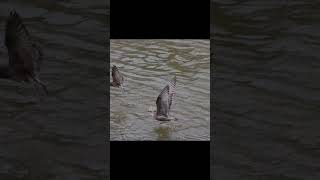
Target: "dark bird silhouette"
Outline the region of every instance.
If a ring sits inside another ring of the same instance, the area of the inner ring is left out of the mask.
[[[176,76],[174,76],[174,77],[171,81],[161,92],[158,97],[156,101],[156,106],[155,119],[157,120],[164,121],[175,120],[177,119],[173,117],[169,117],[169,114],[171,107],[173,99],[174,94],[175,96],[176,82]]]
[[[9,17],[7,18],[5,30],[5,44],[8,50],[9,62],[8,66],[0,67],[0,78],[8,78],[13,79],[17,81],[31,82],[35,85],[41,86],[47,95],[48,92],[45,84],[42,83],[39,78],[40,72],[40,68],[42,61],[43,54],[41,49],[37,43],[32,39],[28,31],[21,18],[16,11],[11,11]]]
[[[112,71],[112,76],[113,82],[110,82],[110,86],[117,87],[122,87],[123,85],[124,78],[122,74],[119,72],[118,68],[114,65],[113,64]]]

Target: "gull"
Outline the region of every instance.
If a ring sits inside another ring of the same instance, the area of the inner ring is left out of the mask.
[[[112,70],[112,77],[113,81],[111,83],[110,81],[110,86],[116,87],[120,87],[123,91],[124,89],[123,85],[124,79],[124,77],[123,76],[115,65],[113,65]]]
[[[175,96],[176,82],[176,77],[175,75],[168,85],[166,85],[157,98],[156,103],[156,109],[152,107],[149,108],[149,111],[154,111],[153,116],[156,120],[163,121],[177,120],[177,118],[169,116],[170,111],[173,99],[174,94]]]
[[[8,65],[0,67],[0,78],[12,79],[16,81],[23,82],[30,82],[34,84],[42,87],[46,94],[48,94],[48,92],[45,84],[41,82],[39,77],[40,73],[40,68],[42,61],[43,54],[41,49],[37,43],[32,39],[19,14],[15,11],[11,11],[9,16],[6,21],[5,34],[5,44],[8,51],[9,61]]]

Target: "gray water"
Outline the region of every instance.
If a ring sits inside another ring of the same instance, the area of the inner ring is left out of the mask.
[[[211,17],[212,59],[215,65],[215,75],[213,105],[215,119],[213,124],[216,138],[211,149],[214,156],[211,161],[213,173],[212,179],[245,180],[261,179],[284,180],[304,180],[319,179],[320,175],[319,121],[320,109],[319,88],[319,72],[320,62],[319,50],[320,26],[319,1],[264,1],[260,0],[252,1],[216,0],[211,5]]]
[[[110,140],[210,140],[210,51],[210,40],[114,40],[110,41],[111,62],[110,67],[116,65],[125,78],[125,93],[121,92],[120,88],[110,87]],[[160,122],[152,118],[152,113],[148,112],[149,106],[155,106],[156,100],[161,91],[174,76],[175,74],[177,78],[176,89],[176,93],[170,114],[179,119],[176,121],[164,122]]]
[[[51,0],[45,1],[10,1],[0,1],[0,64],[6,64],[8,60],[6,48],[4,46],[4,28],[5,20],[11,9],[15,9],[23,18],[26,25],[31,34],[42,44],[45,56],[41,74],[41,80],[47,84],[49,96],[39,96],[34,91],[34,87],[30,84],[0,79],[0,173],[0,179],[105,179],[107,171],[106,137],[107,107],[106,92],[105,69],[106,61],[108,54],[106,40],[107,26],[107,2],[98,0],[84,1],[55,1]]]

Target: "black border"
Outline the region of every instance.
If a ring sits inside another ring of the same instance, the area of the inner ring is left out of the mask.
[[[210,164],[209,160],[210,156],[210,141],[130,141],[111,141],[111,154],[110,158],[111,166],[111,179],[124,179],[128,177],[135,179],[138,178],[152,179],[156,178],[173,179],[173,178],[180,179],[210,179]]]
[[[111,27],[110,36],[111,39],[210,39],[210,1],[208,0],[197,1],[185,0],[163,0],[159,1],[141,0],[132,1],[128,0],[111,0],[110,23]]]

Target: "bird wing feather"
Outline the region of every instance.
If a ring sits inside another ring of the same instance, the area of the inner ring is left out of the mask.
[[[35,73],[40,71],[40,66],[42,59],[42,51],[38,45],[34,42],[30,36],[28,31],[18,13],[14,11],[12,11],[9,16],[6,22],[5,37],[5,44],[8,50],[9,58],[9,67],[16,73],[26,73],[35,76]]]
[[[169,93],[169,85],[167,85],[161,92],[158,97],[156,102],[157,108],[157,115],[162,115],[167,117],[168,116],[169,108],[169,95],[168,97]]]
[[[116,66],[115,65],[112,69],[112,74],[113,82],[119,84],[117,85],[121,85],[123,82],[123,78],[122,74],[121,74]]]

